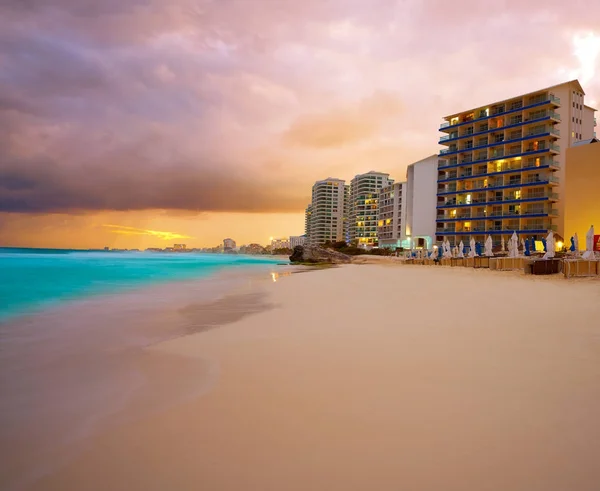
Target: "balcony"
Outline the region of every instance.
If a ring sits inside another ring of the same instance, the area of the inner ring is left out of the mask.
[[[530,102],[526,105],[521,107],[515,108],[501,106],[494,110],[492,110],[488,116],[485,112],[479,112],[477,119],[470,118],[470,119],[452,124],[448,121],[444,122],[440,124],[440,131],[445,131],[449,128],[459,127],[465,125],[499,116],[502,115],[517,112],[551,103],[557,106],[560,106],[560,99],[552,94],[549,94],[539,98],[539,102]],[[560,120],[560,116],[558,115],[558,119]]]

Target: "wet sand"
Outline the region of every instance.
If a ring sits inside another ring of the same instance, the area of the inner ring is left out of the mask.
[[[119,421],[85,441],[77,457],[29,488],[37,490],[288,490],[445,490],[528,491],[597,490],[600,472],[600,281],[567,281],[561,278],[542,279],[463,268],[351,265],[260,283],[261,301],[267,307],[228,324],[147,347],[147,367],[160,382],[147,406],[157,406],[157,411],[142,414],[136,406],[123,411]],[[191,379],[204,391],[162,408],[159,401],[168,401],[170,384],[190,384],[189,374],[174,372],[180,360],[196,360],[211,369]]]

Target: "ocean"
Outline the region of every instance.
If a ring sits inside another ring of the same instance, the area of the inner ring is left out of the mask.
[[[0,249],[0,456],[0,488],[20,491],[68,461],[82,449],[86,439],[112,424],[127,424],[132,414],[140,418],[211,390],[219,376],[219,367],[210,360],[187,358],[172,359],[153,355],[151,348],[165,341],[219,326],[221,316],[231,310],[238,313],[256,311],[253,296],[260,284],[286,272],[280,258],[186,253],[92,252],[65,250]],[[170,395],[156,400],[157,386]]]
[[[114,293],[143,286],[179,280],[195,279],[209,276],[221,270],[245,267],[272,265],[281,261],[269,257],[232,255],[184,253],[110,252],[46,249],[0,248],[0,321],[26,313],[30,313],[66,301],[99,294]]]

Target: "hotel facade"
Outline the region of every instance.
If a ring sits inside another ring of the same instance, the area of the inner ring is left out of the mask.
[[[568,82],[447,116],[440,129],[444,134],[438,142],[446,147],[438,154],[436,221],[435,237],[438,244],[446,237],[454,244],[472,238],[483,243],[488,234],[492,236],[494,243],[500,243],[502,235],[510,235],[515,231],[521,238],[541,237],[551,230],[564,237],[564,203],[566,150],[577,142],[594,137],[594,109],[584,104],[584,91],[577,80]]]
[[[378,244],[378,211],[379,193],[381,189],[388,186],[393,183],[388,174],[372,171],[364,174],[358,175],[351,181],[350,188],[348,219],[349,224],[348,231],[348,243],[355,242],[358,247],[372,248]]]
[[[315,182],[312,188],[312,197],[311,204],[306,208],[305,219],[306,243],[310,245],[318,245],[330,242],[346,241],[347,223],[346,208],[347,210],[348,189],[344,180],[333,178],[329,178]]]
[[[404,247],[403,239],[406,237],[406,208],[405,203],[407,182],[397,182],[388,185],[380,189],[378,199],[378,219],[377,230],[379,247],[391,248]]]

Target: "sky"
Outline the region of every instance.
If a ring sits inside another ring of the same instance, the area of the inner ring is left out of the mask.
[[[476,0],[162,0],[0,0],[0,246],[97,248],[105,246],[123,248],[165,247],[181,241],[192,247],[215,246],[228,236],[240,243],[268,243],[269,238],[304,233],[304,212],[314,181],[328,177],[347,179],[370,169],[390,173],[395,180],[405,180],[406,165],[438,152],[439,124],[445,115],[577,78],[586,92],[586,104],[598,107],[600,100],[600,4],[594,0]]]

